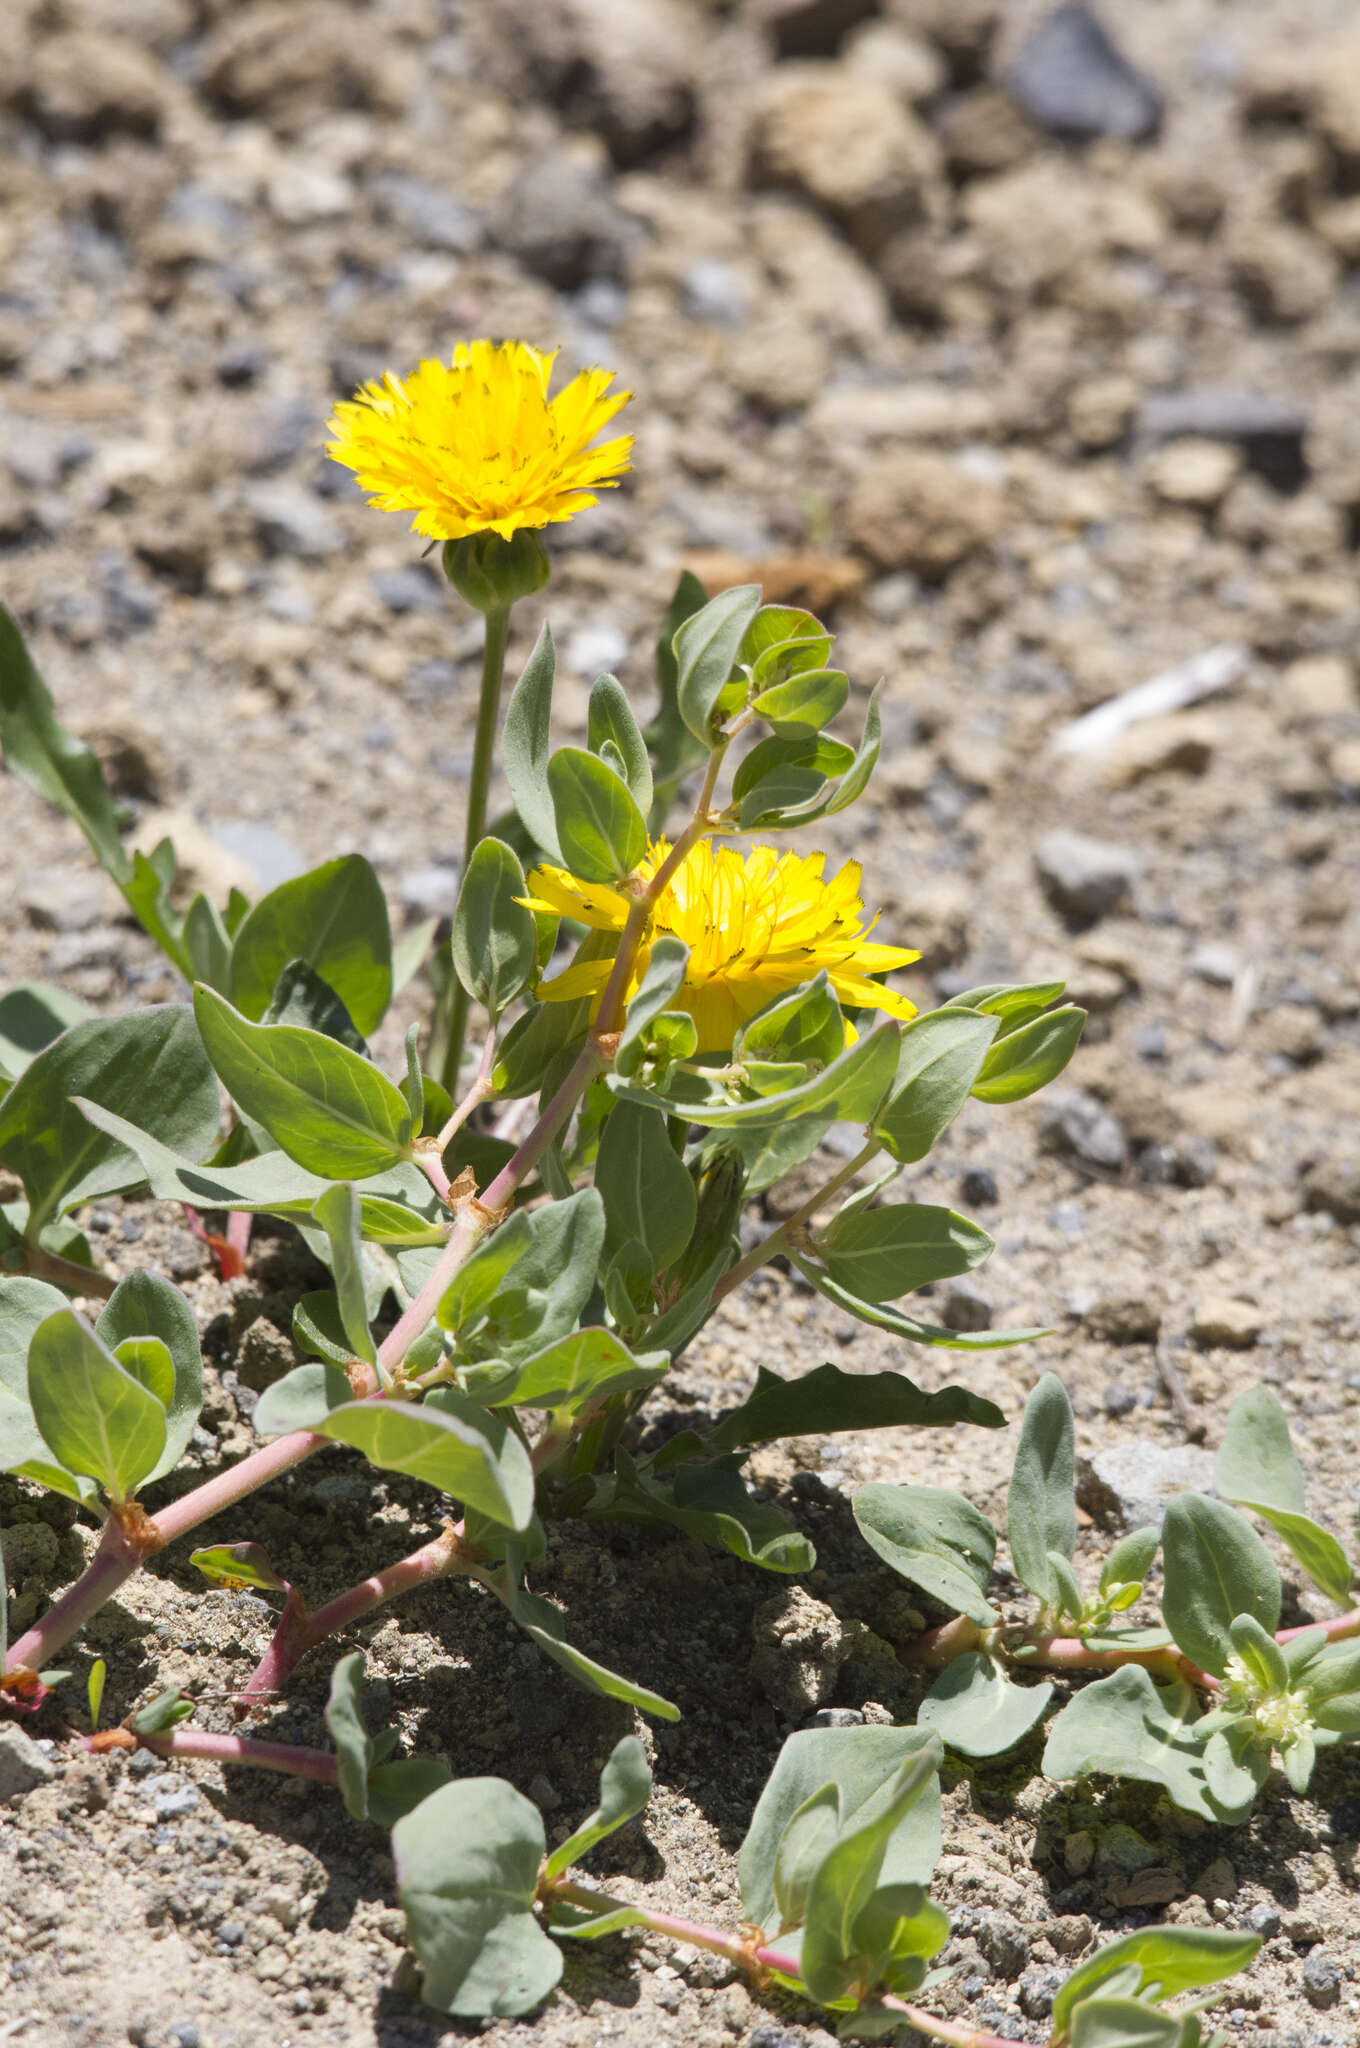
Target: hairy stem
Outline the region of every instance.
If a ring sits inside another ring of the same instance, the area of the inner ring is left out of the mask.
[[[116,1749],[143,1748],[163,1757],[247,1765],[332,1785],[338,1784],[338,1762],[334,1753],[256,1738],[183,1729],[158,1736],[139,1736],[124,1728],[81,1739],[84,1749],[101,1754]]]
[[[437,1142],[440,1153],[444,1151],[458,1131],[476,1109],[494,1093],[492,1075],[497,1047],[497,1032],[493,1029],[489,1034],[484,1045],[476,1077],[472,1085],[439,1132]]]
[[[849,1162],[795,1211],[738,1261],[716,1284],[712,1299],[714,1306],[753,1273],[787,1247],[791,1233],[804,1227],[822,1206],[850,1182],[882,1149],[877,1140],[871,1140]]]
[[[0,1272],[11,1277],[19,1273],[50,1282],[79,1296],[106,1299],[111,1296],[117,1283],[99,1271],[51,1252],[36,1243],[25,1240],[15,1250],[14,1255],[23,1262],[13,1267],[6,1264]]]
[[[377,1607],[417,1587],[464,1568],[460,1552],[461,1524],[448,1524],[442,1534],[403,1559],[361,1581],[315,1611],[309,1611],[294,1587],[290,1590],[271,1644],[236,1702],[238,1716],[266,1702],[281,1690],[296,1665],[325,1638],[347,1628]]]
[[[486,613],[483,665],[467,805],[462,871],[465,876],[470,858],[485,832],[488,794],[492,770],[510,615],[509,606]],[[448,1020],[438,1077],[450,1095],[457,1095],[459,1071],[469,1012],[469,996],[455,973],[451,978]]]
[[[1276,1631],[1276,1641],[1282,1645],[1311,1632],[1316,1628],[1322,1628],[1329,1643],[1344,1640],[1360,1635],[1360,1606],[1322,1623],[1311,1623]]]

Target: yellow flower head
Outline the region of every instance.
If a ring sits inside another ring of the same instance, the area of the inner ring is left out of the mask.
[[[670,933],[691,949],[685,981],[673,1004],[694,1018],[701,1052],[729,1051],[739,1027],[772,1002],[824,971],[842,1003],[908,1019],[916,1014],[913,1003],[868,978],[903,966],[921,957],[916,951],[869,942],[860,894],[859,863],[848,862],[829,880],[823,878],[824,855],[802,857],[759,845],[746,854],[702,840],[684,859],[655,904],[648,940]],[[629,900],[612,888],[579,880],[559,868],[543,865],[529,875],[532,907],[548,914],[569,917],[596,931],[621,931],[629,910]],[[612,964],[608,959],[577,962],[536,990],[539,1000],[564,1001],[602,994]],[[664,840],[653,843],[639,872],[653,874],[671,850]],[[650,945],[639,950],[633,987],[646,971]]]
[[[351,470],[378,509],[414,512],[413,530],[433,540],[457,539],[489,529],[507,539],[518,530],[566,520],[595,503],[595,489],[613,486],[629,465],[630,435],[589,445],[632,394],[608,392],[614,372],[593,368],[582,371],[551,399],[547,390],[556,352],[544,353],[525,343],[478,340],[456,345],[451,366],[429,358],[404,380],[390,372],[334,408],[328,454]]]

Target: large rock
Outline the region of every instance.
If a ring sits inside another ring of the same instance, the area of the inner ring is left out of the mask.
[[[1188,1446],[1170,1448],[1136,1440],[1104,1449],[1078,1461],[1076,1487],[1078,1503],[1100,1524],[1128,1530],[1162,1523],[1168,1501],[1183,1492],[1213,1493],[1214,1458],[1209,1452]]]
[[[1081,0],[1067,0],[1040,23],[1023,44],[1009,72],[1008,85],[1034,120],[1058,135],[1080,139],[1104,135],[1135,141],[1151,139],[1161,125],[1162,93],[1129,63],[1112,41],[1099,17]]]
[[[774,1707],[790,1719],[801,1720],[810,1710],[824,1706],[832,1697],[841,1668],[853,1649],[853,1639],[834,1612],[795,1584],[759,1606],[753,1618],[752,1678]]]
[[[941,164],[938,144],[925,126],[886,84],[834,64],[807,62],[778,66],[769,76],[758,103],[754,122],[751,169],[755,183],[794,190],[830,212],[862,250],[873,251],[896,232],[933,212]]]
[[[494,241],[517,257],[526,268],[559,290],[574,290],[596,280],[620,281],[625,276],[631,250],[639,236],[639,226],[614,204],[603,179],[595,169],[563,150],[550,150],[533,159],[510,184],[493,213],[491,224]]]
[[[998,291],[1024,297],[1045,294],[1071,275],[1088,276],[1095,265],[1108,256],[1152,257],[1162,242],[1166,226],[1157,204],[1126,181],[1100,175],[1047,153],[1003,175],[980,179],[962,193],[961,212],[977,239],[982,260],[981,273]]]
[[[126,36],[86,33],[51,36],[37,44],[23,96],[24,109],[43,133],[56,142],[99,142],[116,133],[151,138],[157,134],[176,85],[171,75],[157,59]]]
[[[939,581],[968,556],[990,544],[999,535],[1005,520],[1005,499],[997,485],[969,474],[945,456],[920,449],[877,456],[865,462],[852,488],[846,511],[846,528],[852,543],[882,569],[910,569],[930,581]]]
[[[53,1779],[56,1774],[52,1764],[23,1730],[14,1725],[0,1727],[0,1804],[15,1800]]]
[[[568,120],[600,136],[619,168],[630,168],[690,137],[696,113],[696,84],[703,53],[696,13],[676,0],[518,0],[513,7],[501,10],[506,28],[537,87]]]
[[[1035,849],[1035,863],[1039,878],[1052,904],[1066,917],[1074,921],[1093,921],[1119,907],[1128,897],[1141,868],[1138,857],[1131,849],[1062,828],[1043,835]]]
[[[207,43],[201,89],[224,113],[261,115],[285,130],[300,127],[322,110],[347,107],[395,110],[403,98],[401,69],[389,44],[371,33],[371,23],[336,0],[282,0],[228,13]]]

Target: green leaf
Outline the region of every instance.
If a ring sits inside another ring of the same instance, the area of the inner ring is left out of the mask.
[[[279,974],[268,1007],[260,1021],[270,1025],[286,1024],[314,1030],[367,1057],[369,1047],[341,999],[326,981],[304,960],[296,959],[289,962]],[[216,989],[219,985],[207,977],[199,977]]]
[[[905,1762],[890,1784],[878,1810],[843,1829],[815,1873],[808,1891],[806,1924],[800,1954],[801,1974],[811,1995],[824,2003],[842,1996],[862,1974],[859,1918],[883,1879],[883,1872],[897,1832],[928,1788],[937,1784],[937,1772],[942,1753],[937,1742],[931,1741],[916,1756]]]
[[[751,669],[754,686],[762,690],[774,687],[791,676],[825,668],[830,657],[833,637],[814,615],[801,608],[770,604],[761,606],[744,635],[740,649],[740,662]]]
[[[0,999],[0,1083],[16,1080],[34,1058],[71,1026],[91,1016],[90,1006],[60,988],[39,982],[25,982],[11,987]]]
[[[653,776],[646,745],[626,692],[614,676],[605,674],[596,679],[590,694],[588,716],[588,743],[592,752],[599,755],[607,745],[612,750],[622,777],[645,820],[653,803]]]
[[[590,1519],[622,1519],[656,1522],[682,1530],[729,1552],[744,1562],[786,1574],[810,1570],[816,1557],[812,1547],[774,1504],[754,1499],[741,1477],[744,1452],[686,1462],[664,1478],[635,1463],[622,1448],[616,1453],[614,1486],[586,1511]]]
[[[829,1785],[837,1787],[841,1833],[854,1828],[883,1811],[899,1773],[925,1750],[937,1753],[936,1739],[917,1727],[873,1726],[801,1730],[786,1739],[760,1797],[739,1855],[739,1874],[744,1919],[767,1929],[779,1924],[774,1882],[781,1843],[790,1824],[811,1799]],[[879,1875],[881,1883],[928,1884],[941,1850],[941,1827],[938,1782],[932,1772],[892,1835]]]
[[[173,1687],[162,1693],[130,1718],[128,1725],[133,1733],[139,1736],[158,1736],[170,1732],[174,1727],[194,1714],[194,1702],[182,1698],[180,1687]]]
[[[665,1010],[683,982],[690,951],[680,940],[664,935],[652,944],[646,968],[628,1007],[616,1061],[620,1072],[632,1071],[637,1063],[634,1052],[640,1056],[645,1029]]]
[[[601,1327],[577,1330],[509,1368],[499,1361],[465,1369],[461,1379],[465,1392],[482,1405],[528,1407],[579,1413],[608,1395],[651,1388],[664,1376],[670,1360],[665,1352],[649,1352],[635,1358],[612,1332]]]
[[[486,837],[476,845],[461,883],[452,929],[453,966],[463,988],[496,1018],[526,985],[535,971],[537,938],[535,916],[523,901],[529,892],[523,870],[513,850],[499,839]]]
[[[1278,1571],[1263,1543],[1241,1516],[1222,1503],[1194,1493],[1172,1498],[1164,1519],[1162,1537],[1164,1579],[1162,1615],[1179,1648],[1203,1669],[1221,1677],[1232,1649],[1230,1627],[1237,1614],[1251,1615],[1272,1635],[1280,1623],[1281,1589]]]
[[[1086,1020],[1086,1012],[1073,1005],[1046,1013],[996,1039],[986,1057],[979,1077],[971,1092],[976,1099],[997,1104],[1025,1099],[1046,1085],[1064,1069],[1074,1053]]]
[[[970,1352],[992,1350],[1032,1341],[1053,1333],[1039,1326],[1009,1330],[962,1333],[923,1323],[886,1304],[869,1303],[838,1283],[820,1267],[794,1253],[790,1255],[791,1262],[820,1294],[860,1320],[891,1332],[906,1341],[942,1349]]]
[[[1214,1823],[1241,1820],[1250,1807],[1254,1793],[1248,1784],[1243,1800],[1232,1806],[1222,1804],[1211,1794],[1204,1768],[1204,1738],[1195,1730],[1200,1711],[1191,1687],[1180,1682],[1159,1686],[1143,1667],[1130,1664],[1079,1691],[1060,1712],[1050,1728],[1042,1763],[1044,1776],[1064,1781],[1099,1773],[1126,1777],[1163,1786],[1178,1807]]]
[[[648,843],[645,820],[623,779],[601,760],[582,749],[565,746],[552,754],[546,767],[563,865],[574,875],[591,882],[613,884],[630,874],[643,858]]]
[[[839,1285],[870,1302],[894,1299],[929,1282],[971,1271],[983,1263],[994,1247],[993,1240],[980,1227],[950,1210],[935,1206],[905,1203],[867,1210],[844,1211],[815,1239],[818,1255],[831,1278]]]
[[[1120,1972],[1136,1971],[1129,1986],[1137,1996],[1165,2000],[1217,1983],[1249,1966],[1261,1946],[1260,1937],[1222,1930],[1161,1926],[1142,1929],[1107,1943],[1070,1974],[1054,1999],[1053,2030],[1058,2036],[1071,2026],[1075,2008]]]
[[[760,1366],[754,1390],[739,1407],[725,1414],[708,1441],[725,1450],[804,1435],[898,1426],[931,1427],[971,1422],[986,1427],[1004,1427],[1005,1416],[993,1404],[959,1386],[949,1386],[929,1394],[897,1372],[850,1373],[829,1363],[788,1380]]]
[[[1229,1631],[1233,1649],[1263,1690],[1281,1692],[1288,1690],[1289,1674],[1283,1651],[1272,1635],[1268,1634],[1250,1615],[1240,1614],[1233,1619]]]
[[[312,1214],[327,1234],[341,1320],[352,1354],[374,1366],[377,1362],[377,1352],[369,1326],[365,1300],[361,1237],[361,1204],[358,1191],[352,1183],[340,1183],[327,1190],[314,1204]]]
[[[220,1107],[217,1088],[188,1008],[165,1005],[145,1008],[120,1017],[95,1017],[75,1025],[36,1056],[0,1102],[0,1160],[22,1180],[31,1207],[26,1234],[32,1239],[49,1218],[104,1195],[134,1186],[144,1177],[135,1156],[90,1124],[70,1099],[78,1095],[143,1124],[157,1140],[196,1156],[215,1142]]]
[[[1160,1544],[1160,1531],[1156,1525],[1147,1525],[1131,1532],[1121,1539],[1107,1557],[1100,1576],[1099,1588],[1102,1595],[1106,1595],[1119,1585],[1131,1583],[1143,1584]]]
[[[175,912],[171,899],[176,876],[176,858],[172,842],[168,838],[160,840],[149,855],[139,850],[133,852],[130,875],[119,884],[126,901],[142,926],[182,974],[188,976],[190,964],[183,934],[184,921]]]
[[[122,845],[119,815],[94,753],[63,727],[12,614],[0,604],[0,740],[8,767],[42,796],[78,823],[104,869],[121,884],[131,875],[130,863]]]
[[[658,1274],[669,1268],[689,1244],[697,1216],[698,1198],[694,1181],[671,1141],[660,1111],[625,1100],[615,1102],[601,1135],[594,1180],[605,1205],[606,1249],[612,1252],[631,1239],[640,1240],[646,1247]]]
[[[499,1591],[515,1620],[542,1651],[588,1689],[604,1697],[618,1700],[670,1723],[681,1719],[679,1709],[666,1699],[606,1667],[566,1640],[566,1621],[552,1601],[523,1589],[507,1566]]]
[[[181,1292],[156,1273],[141,1271],[123,1278],[105,1305],[94,1327],[98,1338],[116,1352],[125,1341],[145,1335],[159,1340],[166,1350],[173,1370],[170,1396],[164,1401],[166,1434],[164,1449],[155,1466],[144,1476],[147,1484],[175,1469],[196,1427],[202,1406],[202,1361],[197,1325],[192,1309]]]
[[[393,999],[406,988],[429,960],[440,920],[435,916],[420,921],[394,940],[392,958],[392,993]]]
[[[199,892],[192,898],[183,920],[181,939],[193,979],[204,982],[223,993],[230,991],[231,939],[221,915],[205,894]]]
[[[1013,1683],[994,1659],[972,1650],[948,1664],[934,1682],[917,1715],[918,1725],[932,1729],[950,1748],[970,1757],[983,1758],[1001,1755],[1021,1742],[1044,1716],[1055,1689],[1049,1680],[1027,1688]]]
[[[871,1134],[878,1138],[896,1161],[910,1163],[923,1159],[966,1102],[998,1028],[998,1020],[959,1010],[942,1009],[911,1021],[903,1028],[898,1069],[893,1091],[875,1119]]]
[[[195,1014],[213,1066],[240,1108],[263,1126],[278,1145],[300,1165],[328,1178],[367,1178],[407,1157],[407,1107],[400,1090],[360,1055],[320,1034],[296,1027],[253,1025],[213,992],[200,985],[195,994]]]
[[[555,648],[546,622],[509,700],[502,732],[502,762],[515,806],[524,827],[556,864],[563,864],[547,773],[551,744],[551,705],[555,666]]]
[[[1116,1998],[1099,1998],[1084,2002],[1075,2009],[1070,2037],[1071,2048],[1176,2048],[1181,2039],[1181,2021],[1132,1999]]]
[[[265,1436],[289,1434],[298,1430],[317,1430],[333,1409],[349,1404],[353,1397],[350,1384],[342,1369],[328,1361],[305,1363],[292,1369],[264,1391],[252,1412],[251,1420],[258,1434]]]
[[[880,683],[871,694],[861,743],[845,773],[821,795],[801,805],[764,811],[757,815],[748,815],[754,805],[742,805],[741,830],[750,830],[760,826],[782,829],[790,829],[808,825],[844,810],[857,799],[869,782],[881,748]]]
[[[368,1774],[376,1759],[374,1746],[365,1722],[362,1705],[364,1653],[358,1650],[340,1659],[333,1669],[324,1720],[336,1748],[340,1793],[351,1816],[362,1821],[368,1817]]]
[[[559,1877],[601,1841],[617,1831],[646,1806],[652,1791],[652,1777],[641,1740],[630,1734],[617,1742],[601,1773],[599,1803],[595,1811],[552,1853],[545,1866],[544,1877],[549,1880]]]
[[[1305,1514],[1304,1473],[1291,1444],[1286,1415],[1277,1395],[1269,1387],[1259,1386],[1244,1393],[1233,1405],[1215,1467],[1214,1487],[1220,1497],[1246,1507],[1269,1522],[1318,1589],[1341,1608],[1349,1604],[1353,1567],[1339,1541]]]
[[[590,1188],[536,1210],[514,1212],[467,1260],[441,1299],[437,1313],[440,1327],[456,1332],[463,1348],[475,1343],[482,1355],[515,1362],[572,1330],[594,1286],[605,1238],[604,1207],[597,1190]]]
[[[921,1486],[878,1483],[858,1488],[852,1504],[857,1526],[872,1549],[897,1572],[947,1606],[985,1628],[994,1625],[1000,1616],[984,1597],[995,1555],[996,1533],[990,1521],[964,1497],[951,1491]]]
[[[750,584],[727,589],[684,620],[674,635],[673,646],[676,668],[676,700],[680,715],[690,732],[707,747],[713,739],[713,715],[739,655],[743,639],[761,604],[761,586]]]
[[[87,1695],[91,1734],[98,1733],[107,1676],[107,1666],[104,1658],[97,1658],[90,1668],[87,1681]],[[5,1644],[0,1640],[0,1671],[4,1670]],[[0,1598],[3,1598],[4,1586],[0,1582]]]
[[[840,1795],[837,1785],[833,1781],[820,1787],[789,1820],[778,1842],[772,1879],[779,1929],[802,1928],[806,1915],[807,1896],[815,1873],[840,1832]]]
[[[201,1572],[211,1585],[226,1590],[288,1591],[288,1583],[279,1576],[262,1547],[252,1542],[243,1542],[206,1547],[191,1553],[189,1562]]]
[[[36,1422],[29,1399],[27,1360],[33,1334],[46,1319],[67,1307],[65,1295],[48,1284],[23,1276],[0,1281],[0,1470],[13,1471],[78,1501],[94,1494],[90,1481],[69,1474],[52,1460],[52,1454]]]
[[[400,1902],[406,1915],[408,1938],[423,1968],[423,2001],[436,2010],[457,2017],[516,2016],[530,2011],[554,1990],[562,1971],[561,1951],[542,1931],[532,1911],[545,1844],[541,1814],[529,1800],[498,1778],[459,1779],[437,1791],[394,1825],[392,1840]]]
[[[123,1367],[84,1320],[67,1307],[51,1315],[34,1332],[28,1353],[28,1393],[35,1421],[55,1459],[70,1472],[96,1480],[115,1503],[125,1502],[159,1462],[166,1443],[166,1414],[160,1400]]]
[[[332,1410],[316,1425],[319,1433],[356,1447],[376,1466],[417,1478],[513,1530],[526,1530],[533,1512],[534,1479],[524,1444],[503,1419],[443,1387],[423,1405],[400,1401],[348,1403]]]
[[[780,1094],[733,1102],[728,1095],[698,1074],[677,1074],[664,1094],[611,1078],[611,1086],[626,1099],[645,1102],[705,1127],[765,1129],[813,1112],[833,1112],[839,1121],[868,1121],[878,1107],[896,1069],[900,1031],[895,1021],[882,1022],[805,1083]]]
[[[267,1011],[281,973],[294,960],[306,961],[339,997],[360,1033],[368,1036],[382,1021],[392,994],[392,942],[386,901],[373,867],[363,856],[351,853],[278,885],[249,910],[234,937],[231,961],[232,1003],[250,1021],[258,1021]]]
[[[849,678],[840,670],[822,669],[802,672],[763,690],[752,700],[752,708],[770,723],[778,733],[801,729],[818,731],[833,720],[844,706],[849,694]]]
[[[1360,1646],[1347,1642],[1327,1648],[1302,1672],[1302,1683],[1308,1694],[1312,1715],[1317,1726],[1334,1734],[1353,1735],[1360,1732]]]
[[[825,1066],[845,1051],[845,1025],[841,1007],[824,970],[805,985],[767,1005],[739,1029],[733,1044],[733,1061],[807,1062]]]
[[[1051,1374],[1043,1375],[1028,1399],[1008,1491],[1007,1530],[1014,1568],[1023,1585],[1049,1606],[1059,1599],[1060,1588],[1047,1553],[1052,1550],[1069,1559],[1074,1555],[1076,1535],[1074,1432],[1071,1404],[1062,1382]]]

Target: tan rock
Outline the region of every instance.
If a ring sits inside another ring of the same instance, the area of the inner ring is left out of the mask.
[[[801,62],[776,66],[761,93],[755,114],[752,168],[755,183],[796,190],[834,214],[859,247],[873,249],[895,231],[928,214],[941,167],[938,146],[927,128],[887,85],[831,63]]]
[[[1354,667],[1345,656],[1338,654],[1319,654],[1299,658],[1288,666],[1281,677],[1281,692],[1284,706],[1290,718],[1302,721],[1342,716],[1360,707]]]
[[[995,484],[968,473],[942,455],[911,450],[873,458],[864,465],[852,489],[846,511],[846,526],[851,542],[882,569],[910,568],[929,580],[938,581],[972,553],[990,544],[1001,532],[1006,514],[1005,496]]]
[[[206,46],[202,86],[206,96],[228,113],[263,115],[284,129],[298,128],[322,110],[334,107],[394,107],[401,103],[401,80],[389,45],[364,33],[361,17],[335,0],[267,0],[265,5],[227,12]]]
[[[1195,1342],[1206,1348],[1217,1347],[1247,1349],[1255,1346],[1265,1322],[1264,1314],[1256,1305],[1236,1297],[1216,1296],[1206,1298],[1195,1305],[1191,1322],[1191,1334]]]
[[[827,345],[815,331],[798,318],[777,316],[747,326],[731,338],[725,351],[728,376],[736,389],[764,411],[774,413],[808,406],[823,389],[831,366]]]
[[[1313,226],[1326,244],[1343,263],[1349,266],[1360,262],[1360,195],[1354,195],[1314,209],[1312,215]]]
[[[1332,777],[1349,790],[1360,790],[1360,739],[1344,739],[1336,742],[1328,751],[1327,764]]]
[[[1329,306],[1337,287],[1337,266],[1333,254],[1319,239],[1298,226],[1270,219],[1247,219],[1229,237],[1228,260],[1234,283],[1259,317],[1282,323],[1298,323]]]
[[[985,84],[951,97],[940,108],[934,123],[951,169],[968,176],[987,176],[1010,170],[1032,155],[1044,140],[1040,132],[1013,98],[996,86]]]
[[[1144,465],[1144,476],[1155,494],[1169,504],[1211,510],[1222,498],[1242,466],[1241,451],[1227,443],[1194,437],[1173,440],[1155,451]]]
[[[50,36],[36,46],[25,95],[33,119],[53,141],[93,142],[118,133],[149,137],[156,135],[177,86],[171,74],[158,59],[127,36],[85,32]]]
[[[905,102],[914,106],[932,98],[946,82],[946,67],[937,49],[926,39],[897,24],[872,20],[853,33],[844,48],[843,59],[850,69],[886,86]]]
[[[1074,389],[1068,401],[1068,423],[1076,441],[1085,448],[1099,450],[1112,446],[1126,435],[1139,400],[1139,388],[1131,378],[1117,374],[1087,381]]]
[[[1101,764],[1103,780],[1115,787],[1133,786],[1153,775],[1175,772],[1197,776],[1206,773],[1221,737],[1219,722],[1210,714],[1174,714],[1140,721],[1127,729]]]
[[[806,422],[830,445],[846,440],[862,442],[989,439],[997,432],[997,408],[991,394],[924,379],[904,383],[833,387],[821,395]]]

